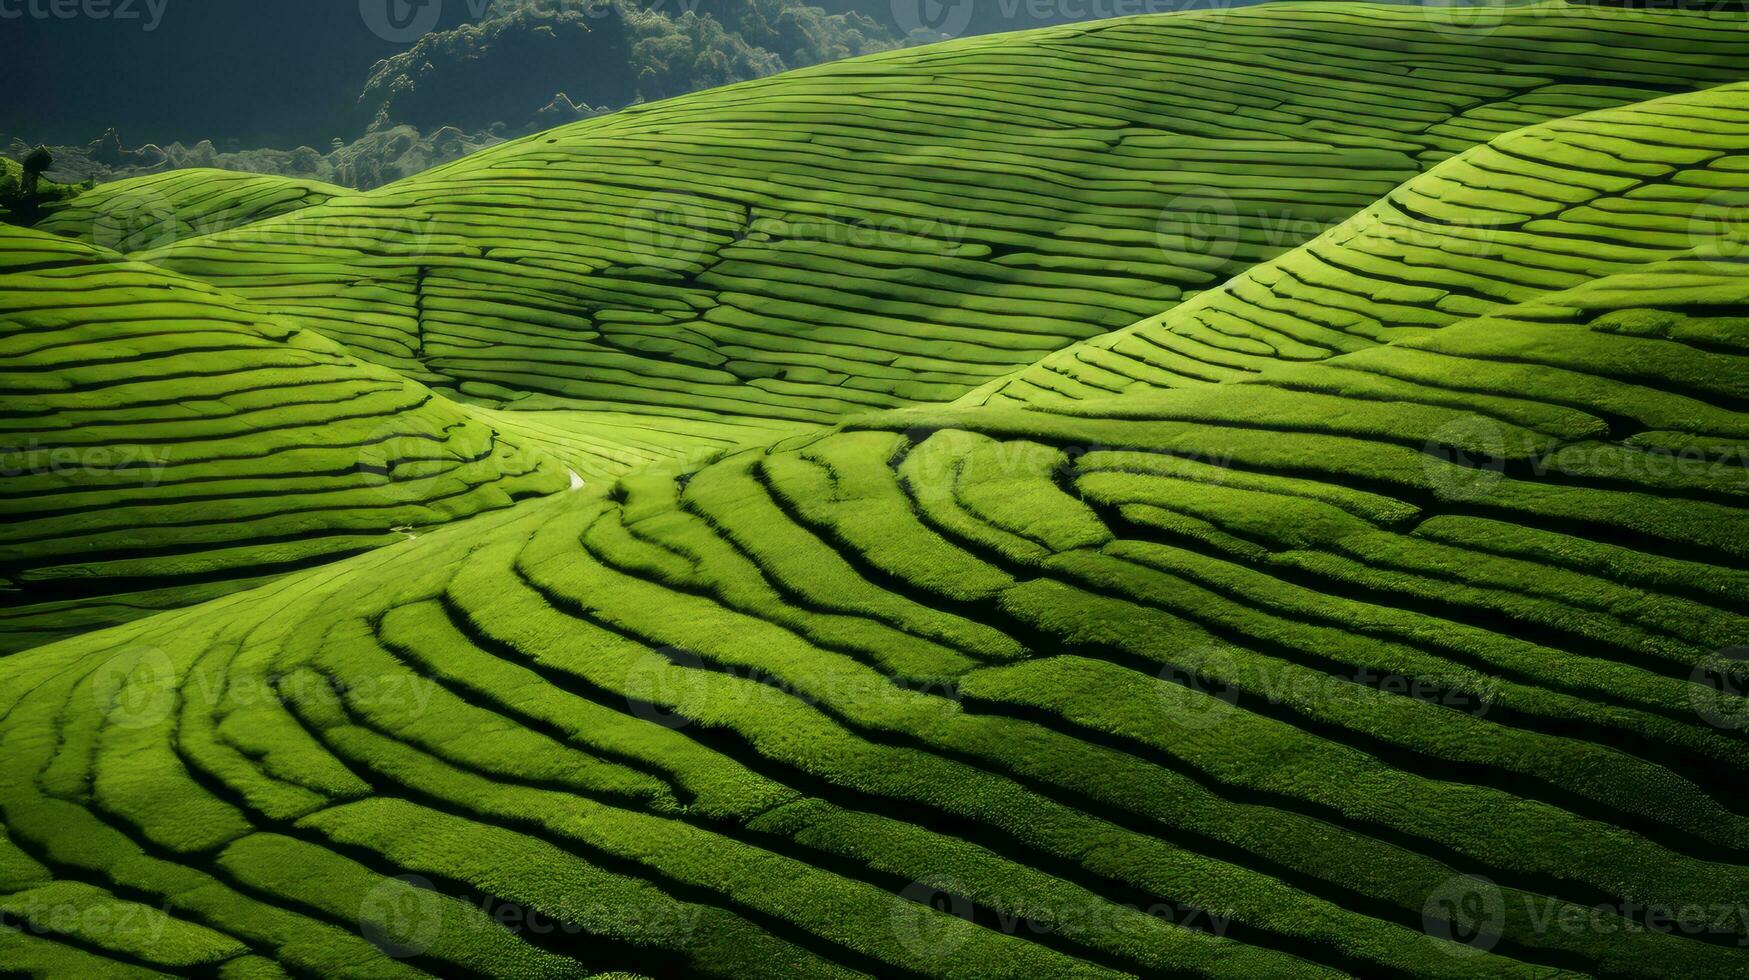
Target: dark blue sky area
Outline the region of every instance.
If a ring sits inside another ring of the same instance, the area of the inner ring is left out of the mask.
[[[0,0],[0,133],[55,145],[89,142],[114,125],[127,145],[212,139],[223,148],[322,146],[335,137],[349,140],[361,135],[366,123],[354,106],[374,63],[407,47],[419,29],[399,38],[381,27],[398,19],[426,29],[446,29],[481,18],[493,0]],[[803,0],[833,12],[859,9],[896,36],[920,25],[959,34],[1014,30],[1066,21],[1250,2],[1255,0]],[[710,11],[724,0],[638,0],[661,12]]]
[[[404,47],[373,34],[360,14],[360,0],[150,0],[8,0],[0,2],[0,132],[49,143],[86,142],[114,124],[128,143],[234,138],[246,145],[277,146],[318,145],[335,136],[353,138],[360,123],[343,115],[362,87],[372,64]],[[469,0],[450,0],[443,11],[444,27],[468,20]]]

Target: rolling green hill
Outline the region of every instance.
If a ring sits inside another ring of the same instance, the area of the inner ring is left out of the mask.
[[[565,162],[625,145],[664,162],[744,136],[784,93],[779,79],[706,94],[723,121],[629,136],[692,99],[510,146],[385,193],[345,199],[147,255],[475,403],[455,411],[549,423],[548,451],[590,454],[561,423],[707,421],[713,397],[745,421],[818,424],[758,447],[645,466],[201,604],[0,659],[0,905],[32,928],[0,932],[0,961],[52,975],[437,976],[1749,976],[1749,748],[1742,648],[1749,645],[1749,236],[1738,216],[1749,187],[1749,85],[1662,96],[1590,93],[1591,115],[1548,121],[1470,149],[1423,145],[1389,186],[1328,213],[1367,215],[1304,246],[1201,234],[1230,251],[1181,309],[1027,369],[1014,348],[964,404],[912,404],[971,389],[975,371],[916,394],[872,373],[866,412],[808,382],[684,375],[680,356],[633,349],[617,376],[577,337],[679,296],[701,303],[685,330],[708,340],[726,305],[806,339],[864,308],[924,371],[958,311],[1000,350],[1022,321],[1060,346],[1155,292],[1188,265],[1142,263],[1136,216],[1101,195],[1137,166],[1058,178],[1075,219],[1051,217],[1038,168],[953,193],[1037,188],[988,255],[960,294],[933,279],[956,265],[778,236],[724,247],[703,267],[593,267],[588,238],[613,234],[607,194]],[[1705,72],[1729,18],[1673,11],[1510,12],[1471,40],[1511,52],[1515,71],[1573,60],[1534,85],[1465,67],[1440,13],[1315,4],[1234,12],[1208,35],[1239,46],[1261,25],[1306,60],[1346,32],[1365,32],[1385,89],[1497,84],[1499,105],[1594,72],[1613,86]],[[1156,93],[1142,41],[1190,31],[1197,17],[1168,17],[1013,38],[919,50],[940,92],[975,50],[992,56],[988,93],[1038,70],[1028,103],[1051,119],[1050,79],[1128,64],[1126,90]],[[290,231],[348,209],[434,223],[415,263],[388,239],[345,261]],[[902,91],[896,55],[790,76],[812,87],[834,78],[875,117]],[[1316,125],[1335,155],[1390,141],[1376,96]],[[1452,106],[1391,131],[1465,132],[1487,140],[1516,124],[1452,95]],[[941,100],[906,129],[933,149],[996,121]],[[916,172],[889,196],[821,191],[781,206],[870,210],[941,190]],[[1361,191],[1350,157],[1340,175],[1278,171],[1279,188]],[[444,194],[502,217],[471,239]],[[768,187],[721,163],[692,171],[746,194]],[[1040,130],[1038,146],[1084,138],[1071,119]],[[1188,371],[1216,356],[1179,338],[1224,350],[1233,373]],[[822,147],[847,114],[821,112]],[[99,268],[190,281],[105,259]],[[1090,314],[1078,295],[1117,296]]]
[[[0,225],[0,473],[0,507],[0,653],[242,587],[262,578],[404,538],[409,529],[507,506],[516,499],[565,489],[571,482],[559,462],[469,416],[462,407],[390,371],[355,359],[331,340],[252,309],[208,286],[90,245]]]
[[[1204,11],[985,37],[843,61],[615,113],[509,143],[388,187],[148,253],[149,261],[217,285],[344,343],[354,352],[462,399],[523,411],[628,413],[741,427],[829,424],[864,412],[953,399],[1077,342],[1123,328],[1317,236],[1449,155],[1522,125],[1743,78],[1749,45],[1739,14],[1542,5],[1487,11],[1309,4]],[[543,419],[547,428],[587,428],[589,415]]]
[[[320,203],[351,192],[347,189],[313,180],[202,168],[191,168],[106,183],[77,195],[34,226],[45,232],[76,238],[125,253],[164,246],[185,238],[215,233]]]
[[[1174,387],[1244,379],[1271,367],[1317,361],[1423,335],[1449,324],[1680,253],[1702,240],[1741,228],[1749,198],[1740,125],[1741,88],[1729,86],[1698,95],[1668,98],[1561,120],[1505,134],[1400,186],[1379,202],[1278,261],[1251,268],[1235,281],[1138,324],[1073,345],[966,397],[969,403],[1075,400],[1152,387]],[[1276,372],[1276,384],[1298,375]]]
[[[57,466],[49,483],[20,482],[21,514],[0,560],[5,650],[187,601],[504,502],[486,490],[508,466],[508,498],[606,480],[665,460],[693,466],[736,447],[768,445],[872,412],[955,400],[1111,393],[1127,385],[1246,378],[1263,364],[1347,352],[1666,255],[1703,216],[1718,142],[1640,106],[1649,98],[1741,77],[1749,42],[1735,13],[1538,5],[1490,11],[1294,4],[1075,25],[853,59],[608,115],[501,146],[369,194],[275,176],[185,170],[101,186],[62,206],[37,229],[127,251],[222,308],[193,318],[271,324],[262,351],[288,336],[325,337],[380,371],[365,380],[270,396],[249,386],[247,408],[164,409],[150,392],[127,451],[169,459],[208,443],[211,412],[237,417],[225,437],[250,442],[245,425],[338,432],[323,420],[381,384],[442,409],[412,431],[465,433],[440,455],[454,465],[488,467],[439,492],[446,506],[349,504],[383,462],[325,459],[289,509],[272,487],[290,472],[263,457],[241,482],[201,470],[205,492],[183,502],[183,484],[133,489],[117,510],[108,473]],[[143,280],[93,294],[121,304],[68,303],[58,289],[85,290],[93,272],[27,268],[0,275],[0,311],[107,346],[129,330]],[[259,367],[158,323],[152,369],[179,372],[186,342],[252,387]],[[31,408],[11,431],[62,453],[99,451]],[[1524,135],[1515,128],[1626,104],[1619,114]],[[1621,138],[1639,142],[1628,160],[1599,163]],[[22,368],[60,372],[56,345]],[[105,384],[125,382],[128,366],[105,364]],[[137,410],[126,397],[110,407],[118,424]]]

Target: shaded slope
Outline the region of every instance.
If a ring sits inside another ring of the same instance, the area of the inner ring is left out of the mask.
[[[64,632],[109,624],[240,587],[253,577],[295,569],[402,538],[395,528],[440,523],[569,485],[563,467],[539,453],[520,451],[451,402],[383,368],[357,361],[332,341],[255,311],[213,288],[81,243],[18,229],[0,229],[0,446],[5,446],[0,529],[0,653]]]
[[[59,183],[39,175],[32,194],[25,194],[25,169],[20,162],[9,157],[0,156],[0,222],[22,225],[29,225],[41,219],[44,211],[81,192],[81,188],[75,185]]]
[[[39,230],[82,240],[127,253],[162,247],[185,238],[211,234],[315,205],[351,192],[347,189],[312,180],[193,167],[102,184],[63,203],[55,212],[34,226]]]
[[[288,972],[556,975],[567,968],[720,975],[1749,976],[1743,922],[1726,915],[1680,931],[1647,909],[1734,909],[1749,886],[1749,702],[1731,648],[1749,644],[1749,334],[1741,234],[1478,317],[1301,368],[1302,385],[1258,380],[1074,402],[896,410],[685,472],[631,474],[609,492],[541,500],[223,600],[0,661],[0,861],[19,889],[72,880],[161,909],[190,931],[186,942],[144,951],[46,933],[69,956],[144,957],[163,970],[274,959]],[[481,909],[536,910],[567,929],[514,932],[490,924]]]
[[[1231,283],[1162,314],[1052,354],[1033,367],[966,396],[971,403],[1097,398],[1129,390],[1244,379],[1268,368],[1317,360],[1404,338],[1685,251],[1740,223],[1749,198],[1749,144],[1744,86],[1734,86],[1592,113],[1504,134],[1400,186],[1378,203],[1280,260],[1248,270]]]
[[[1740,77],[1749,43],[1733,15],[1537,6],[1505,10],[1493,30],[1461,30],[1446,10],[1293,4],[1113,21],[873,55],[624,111],[515,142],[380,190],[152,253],[151,260],[300,318],[359,353],[443,390],[518,409],[632,412],[697,421],[732,415],[778,423],[826,423],[871,410],[954,398],[1068,344],[1127,326],[1302,242],[1448,154],[1518,125]]]

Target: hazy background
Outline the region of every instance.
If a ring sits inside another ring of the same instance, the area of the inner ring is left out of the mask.
[[[373,63],[406,48],[376,36],[364,26],[356,0],[165,0],[160,24],[149,31],[139,22],[88,17],[0,20],[0,89],[10,94],[0,104],[0,131],[54,143],[89,142],[111,126],[136,140],[192,142],[207,138],[240,140],[259,145],[317,144],[342,135],[335,110],[354,100]],[[467,5],[457,1],[446,14],[451,27],[464,21]]]
[[[688,0],[200,0],[198,0],[0,0],[0,150],[16,157],[37,142],[51,145],[61,179],[106,179],[181,166],[213,166],[295,174],[371,187],[502,139],[632,104],[848,56],[959,36],[1114,16],[1248,2],[1244,0]],[[120,139],[95,143],[112,128]]]

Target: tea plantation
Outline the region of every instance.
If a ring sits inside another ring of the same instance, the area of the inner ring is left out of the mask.
[[[0,673],[0,972],[34,976],[1749,977],[1749,98],[1749,25],[1741,11],[1404,7],[1309,3],[1118,20],[885,53],[639,107],[505,145],[375,192],[313,200],[275,182],[162,186],[178,215],[265,215],[173,241],[84,243],[36,229],[0,235],[0,307],[9,470],[0,564],[12,587]]]

